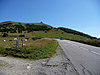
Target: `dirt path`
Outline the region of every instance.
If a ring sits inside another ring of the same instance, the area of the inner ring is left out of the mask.
[[[57,51],[57,52],[53,57],[46,59],[41,59],[36,61],[32,61],[24,59],[15,58],[9,57],[4,57],[0,56],[0,75],[78,75],[74,68],[72,67],[70,62],[63,53],[62,49],[58,46]]]

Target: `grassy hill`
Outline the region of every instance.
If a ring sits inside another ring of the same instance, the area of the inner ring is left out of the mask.
[[[19,30],[19,34],[20,36],[22,31],[25,36],[25,38],[35,39],[42,38],[46,38],[44,37],[49,38],[58,38],[65,37],[63,38],[67,39],[80,42],[83,43],[89,44],[97,46],[100,46],[100,40],[99,40],[95,37],[93,37],[89,35],[82,32],[77,31],[72,29],[61,27],[55,28],[42,22],[38,23],[25,23],[17,22],[8,21],[0,23],[0,33],[1,37],[4,33],[7,33],[9,38],[16,37],[17,33],[16,35],[16,31],[17,27]]]
[[[83,39],[89,39],[87,37],[79,35],[76,35],[72,33],[69,33],[59,28],[55,28],[49,25],[42,23],[44,22],[36,23],[25,23],[17,22],[8,21],[0,23],[1,27],[0,25],[0,30],[3,34],[5,32],[6,33],[8,29],[8,34],[9,36],[16,35],[16,28],[19,28],[19,31],[23,31],[27,38],[28,37],[43,37],[58,38],[63,37],[67,39],[73,39],[71,38],[75,39],[74,38],[80,39],[78,38]],[[21,30],[21,27],[23,27],[23,30]]]
[[[36,23],[29,23],[17,22],[10,21],[6,21],[1,23],[0,24],[9,24],[13,25],[20,24],[23,26],[27,25],[25,24],[34,25],[40,25],[45,26],[52,27],[52,26],[42,23],[44,22]]]

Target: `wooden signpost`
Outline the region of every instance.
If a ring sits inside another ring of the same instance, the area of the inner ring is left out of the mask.
[[[18,36],[21,37],[22,45],[23,48],[23,37],[25,37],[25,34],[24,36],[22,32],[21,35]]]

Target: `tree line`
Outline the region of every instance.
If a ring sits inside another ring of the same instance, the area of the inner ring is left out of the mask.
[[[29,32],[42,30],[45,31],[43,30],[47,30],[47,31],[51,29],[46,26],[39,25],[29,24],[22,25],[21,23],[15,24],[13,26],[13,23],[8,23],[2,24],[1,22],[0,27],[0,32],[7,32],[8,34],[8,32],[12,33],[16,33],[16,31],[17,27],[20,34],[22,31],[26,31]]]
[[[25,26],[27,31],[29,32],[36,31],[41,31],[39,30],[45,31],[45,30],[49,31],[51,29],[46,26],[41,25],[37,25],[31,24],[33,25],[27,24]]]

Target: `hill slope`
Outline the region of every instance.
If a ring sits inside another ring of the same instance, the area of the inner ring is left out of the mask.
[[[24,31],[31,32],[36,31],[40,31],[35,33],[41,34],[43,34],[41,36],[45,35],[43,36],[45,37],[47,36],[52,37],[59,37],[57,36],[61,37],[70,38],[68,37],[73,38],[80,38],[78,37],[82,38],[86,38],[95,39],[97,38],[91,36],[87,34],[85,34],[81,32],[74,30],[62,27],[55,28],[49,25],[42,23],[44,22],[36,23],[27,23],[17,22],[8,21],[0,23],[0,32],[7,32],[16,33],[16,30],[18,27],[19,31],[19,32]],[[49,33],[47,35],[41,32],[45,31],[45,33]],[[37,34],[35,35],[39,36]],[[53,36],[50,36],[51,35]]]
[[[9,39],[13,37],[16,37],[17,33],[16,35],[16,30],[18,27],[19,34],[20,36],[22,31],[25,36],[25,38],[37,39],[40,38],[45,37],[49,38],[47,37],[52,38],[58,38],[65,37],[63,38],[67,39],[80,42],[83,43],[89,44],[91,45],[100,46],[100,40],[99,40],[95,37],[93,37],[89,35],[75,30],[67,28],[61,27],[55,28],[49,25],[42,23],[44,22],[36,23],[28,23],[14,22],[8,21],[0,23],[0,34],[1,36],[5,34],[5,32],[7,37],[7,33],[9,38]],[[2,37],[1,39],[3,39]]]

